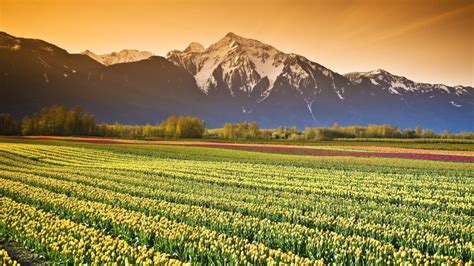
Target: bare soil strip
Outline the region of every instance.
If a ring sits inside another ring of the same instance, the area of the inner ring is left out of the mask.
[[[0,240],[0,248],[5,249],[13,260],[17,261],[20,265],[26,265],[37,266],[48,265],[48,263],[44,260],[38,258],[32,253],[26,249],[22,247],[17,243],[6,240]]]

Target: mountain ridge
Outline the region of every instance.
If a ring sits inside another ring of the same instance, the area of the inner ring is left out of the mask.
[[[171,114],[189,114],[201,116],[210,126],[217,127],[226,122],[257,121],[264,127],[273,127],[283,125],[294,125],[300,127],[330,125],[336,122],[342,125],[353,124],[386,123],[407,127],[413,127],[419,124],[441,130],[445,129],[474,131],[470,121],[474,119],[474,90],[468,86],[450,86],[417,82],[380,69],[366,72],[353,72],[342,75],[304,57],[293,53],[284,53],[270,45],[230,33],[206,48],[195,42],[191,43],[183,50],[172,50],[164,57],[157,56],[135,57],[130,61],[105,65],[85,54],[71,54],[59,47],[40,40],[19,38],[0,32],[0,81],[1,89],[0,112],[12,112],[18,116],[30,113],[45,105],[54,104],[79,105],[96,113],[100,121],[115,121],[138,123],[149,123]]]
[[[146,51],[141,51],[133,49],[124,49],[118,52],[113,52],[106,54],[98,55],[88,49],[80,54],[86,55],[97,61],[102,64],[107,66],[115,64],[123,63],[127,63],[139,61],[147,59],[154,55],[150,52]]]

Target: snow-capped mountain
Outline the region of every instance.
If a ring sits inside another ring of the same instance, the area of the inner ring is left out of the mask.
[[[191,43],[184,51],[172,51],[167,54],[167,58],[190,72],[195,78],[198,86],[204,93],[209,94],[217,85],[218,80],[223,82],[228,88],[233,96],[242,93],[250,95],[255,88],[257,84],[265,78],[269,80],[266,90],[272,88],[277,76],[282,72],[285,54],[268,45],[255,40],[245,39],[230,32],[221,40],[206,49],[198,43]]]
[[[343,77],[320,65],[311,61],[300,55],[284,53],[271,46],[256,40],[244,38],[233,33],[228,33],[226,36],[206,49],[198,43],[192,43],[182,51],[175,50],[168,53],[166,57],[177,65],[186,69],[195,79],[198,87],[207,95],[228,95],[233,98],[240,99],[242,113],[248,113],[252,111],[256,104],[261,103],[280,87],[287,86],[289,90],[298,95],[306,103],[309,113],[316,97],[324,90],[329,89],[342,100],[342,93],[349,82]]]
[[[113,52],[108,54],[98,55],[89,50],[82,52],[82,54],[90,57],[100,63],[107,66],[120,63],[127,63],[139,61],[147,59],[153,56],[152,52],[134,50],[132,49],[125,49],[119,52]]]
[[[352,72],[344,75],[351,81],[358,84],[362,83],[364,78],[369,80],[371,84],[389,92],[391,94],[395,94],[402,95],[408,93],[433,94],[429,96],[432,96],[437,93],[453,94],[460,96],[468,92],[467,88],[460,86],[451,87],[441,84],[432,84],[415,82],[404,77],[395,75],[381,69],[377,69],[369,72]]]
[[[381,69],[377,69],[369,72],[354,72],[344,75],[352,82],[363,86],[372,90],[371,96],[375,96],[378,93],[385,92],[405,102],[411,101],[412,102],[426,101],[435,102],[439,107],[444,106],[457,108],[461,108],[465,105],[469,108],[474,107],[470,101],[474,92],[471,87],[457,86],[448,86],[441,84],[432,84],[415,82],[404,77],[395,75]]]
[[[170,115],[196,115],[204,119],[208,127],[220,127],[227,122],[257,121],[261,127],[270,128],[282,125],[299,127],[326,126],[336,122],[341,125],[356,124],[393,124],[402,127],[414,127],[418,125],[440,131],[446,129],[453,131],[474,131],[474,88],[466,86],[449,86],[416,82],[380,69],[368,72],[357,72],[341,75],[300,55],[285,53],[267,44],[230,33],[215,43],[206,48],[195,41],[182,51],[172,50],[165,58],[133,50],[128,50],[101,56],[88,52],[81,54],[71,54],[59,47],[41,40],[20,38],[0,32],[0,112],[9,112],[19,117],[30,114],[47,105],[58,104],[73,106],[79,105],[87,111],[94,113],[100,122],[153,123]]]

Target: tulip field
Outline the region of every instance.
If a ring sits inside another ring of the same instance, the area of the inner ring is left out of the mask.
[[[0,260],[2,265],[19,265],[17,247],[27,250],[30,256],[45,263],[78,265],[82,264],[103,265],[393,265],[474,265],[474,164],[469,153],[443,151],[437,160],[390,157],[338,156],[315,156],[200,146],[88,143],[48,140],[0,139]],[[461,160],[442,160],[462,155],[470,158]]]

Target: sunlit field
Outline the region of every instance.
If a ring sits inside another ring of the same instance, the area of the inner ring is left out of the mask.
[[[0,139],[0,234],[4,249],[0,250],[0,258],[4,265],[12,265],[26,253],[28,259],[48,263],[71,264],[103,264],[228,265],[393,265],[473,265],[474,207],[474,164],[472,160],[448,161],[437,159],[352,156],[326,156],[281,154],[277,151],[264,152],[216,147],[146,144],[142,142],[131,144],[108,144],[26,139]],[[358,147],[339,146],[331,149],[347,152],[362,151],[400,153],[408,151],[390,147],[375,148],[360,142]],[[472,146],[467,151],[429,150],[427,154],[472,157]],[[409,147],[411,154],[423,153],[414,147]],[[320,150],[330,149],[324,145]]]

